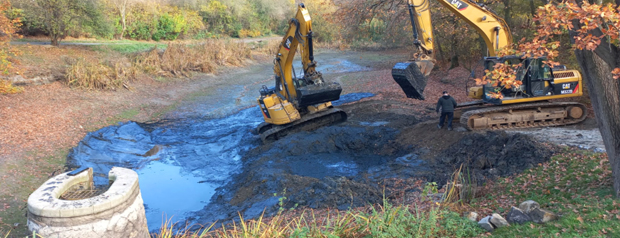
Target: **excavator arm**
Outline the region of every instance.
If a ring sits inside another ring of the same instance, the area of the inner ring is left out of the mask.
[[[509,47],[512,43],[512,36],[509,28],[504,20],[488,9],[483,5],[472,1],[450,0],[436,0],[441,4],[460,18],[476,29],[483,38],[489,50],[489,56],[497,56],[497,51],[504,47]],[[411,19],[414,29],[414,43],[419,42],[422,51],[431,57],[434,48],[433,41],[433,35],[430,8],[430,0],[408,0]]]
[[[298,107],[302,107],[317,104],[338,100],[341,89],[339,85],[325,83],[321,73],[316,70],[317,63],[314,60],[312,22],[311,18],[304,4],[299,4],[296,16],[289,21],[289,29],[284,37],[277,54],[274,63],[274,70],[276,81],[276,89],[284,98]],[[301,54],[302,68],[303,76],[298,79],[298,73],[293,66],[293,60],[298,49]]]
[[[398,63],[394,66],[392,73],[395,80],[401,87],[409,98],[424,100],[423,92],[426,85],[427,78],[434,66],[434,56],[433,27],[431,19],[430,4],[430,0],[408,0],[408,5],[413,32],[414,44],[417,51],[414,55],[411,61]],[[436,0],[441,4],[478,31],[485,41],[490,56],[496,56],[500,48],[509,47],[512,43],[512,36],[509,28],[504,20],[488,9],[482,4],[466,0]]]
[[[260,96],[257,100],[263,114],[265,121],[254,130],[261,136],[262,141],[272,141],[293,132],[315,129],[319,127],[345,121],[347,117],[343,111],[332,107],[331,101],[339,100],[342,89],[338,83],[325,81],[321,73],[316,70],[317,63],[314,59],[313,42],[312,20],[304,4],[298,4],[297,14],[289,22],[289,27],[286,34],[283,38],[274,61],[275,87],[270,89],[264,85],[260,91]],[[295,55],[298,50],[301,54],[302,68],[297,72],[293,66]]]

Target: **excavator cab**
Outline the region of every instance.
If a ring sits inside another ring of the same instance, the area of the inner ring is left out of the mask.
[[[484,63],[486,70],[493,70],[496,63],[503,63],[509,65],[520,65],[516,70],[516,80],[521,82],[521,86],[508,88],[498,87],[488,84],[483,86],[483,94],[481,95],[484,102],[499,105],[515,100],[539,100],[540,97],[551,97],[555,95],[569,94],[572,94],[579,86],[578,80],[561,85],[561,87],[557,87],[553,69],[543,62],[547,59],[543,57],[539,58],[527,58],[523,59],[515,55],[498,58],[499,57],[486,57]],[[497,93],[502,92],[503,98],[499,99],[490,97],[490,93]]]

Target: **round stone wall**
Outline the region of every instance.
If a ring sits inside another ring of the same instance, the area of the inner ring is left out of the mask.
[[[60,197],[75,186],[92,185],[92,168],[87,169],[79,173],[73,172],[62,174],[48,180],[28,198],[28,228],[45,238],[60,237],[66,238],[77,237],[120,237],[150,237],[148,230],[143,202],[140,191],[137,173],[129,169],[115,167],[109,173],[110,187],[103,193],[92,197],[78,200],[64,200]]]

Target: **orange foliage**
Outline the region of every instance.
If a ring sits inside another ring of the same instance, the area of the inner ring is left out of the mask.
[[[567,30],[575,33],[573,45],[574,49],[594,51],[600,45],[602,40],[606,39],[611,43],[620,43],[620,8],[609,3],[600,5],[594,4],[590,4],[585,1],[580,5],[573,2],[569,2],[565,1],[556,5],[552,4],[548,4],[538,9],[538,16],[533,19],[539,22],[535,38],[528,42],[522,40],[516,49],[505,49],[500,52],[500,56],[511,55],[520,55],[524,58],[533,57],[533,58],[544,57],[548,59],[545,63],[552,67],[560,63],[553,61],[559,54],[557,50],[561,42],[553,40],[554,36],[564,34]],[[490,83],[495,86],[499,86],[507,88],[519,85],[520,81],[515,80],[516,71],[514,71],[522,65],[516,65],[508,66],[500,63],[495,65],[494,71],[487,71],[486,75],[481,79],[476,79],[476,83],[480,85]],[[615,79],[620,78],[620,68],[615,68],[611,73]],[[490,97],[501,98],[501,93],[493,93]]]
[[[7,74],[13,69],[11,61],[11,57],[15,56],[20,53],[10,47],[10,42],[21,22],[19,18],[9,19],[6,15],[7,11],[11,10],[11,4],[9,0],[0,0],[0,32],[3,32],[0,35],[0,70],[3,74]],[[13,87],[10,83],[0,80],[0,94],[4,94],[21,92],[23,90],[21,88]]]

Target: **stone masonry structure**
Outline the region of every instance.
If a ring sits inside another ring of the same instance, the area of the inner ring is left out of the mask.
[[[93,197],[79,200],[60,200],[61,195],[74,186],[82,184],[92,185],[92,169],[90,168],[80,173],[74,175],[70,173],[62,174],[48,180],[28,198],[28,227],[30,231],[35,231],[40,235],[47,238],[61,237],[65,238],[80,237],[133,237],[145,238],[150,237],[146,221],[144,205],[139,186],[137,173],[129,169],[115,167],[109,173],[109,179],[112,185],[104,193]]]

